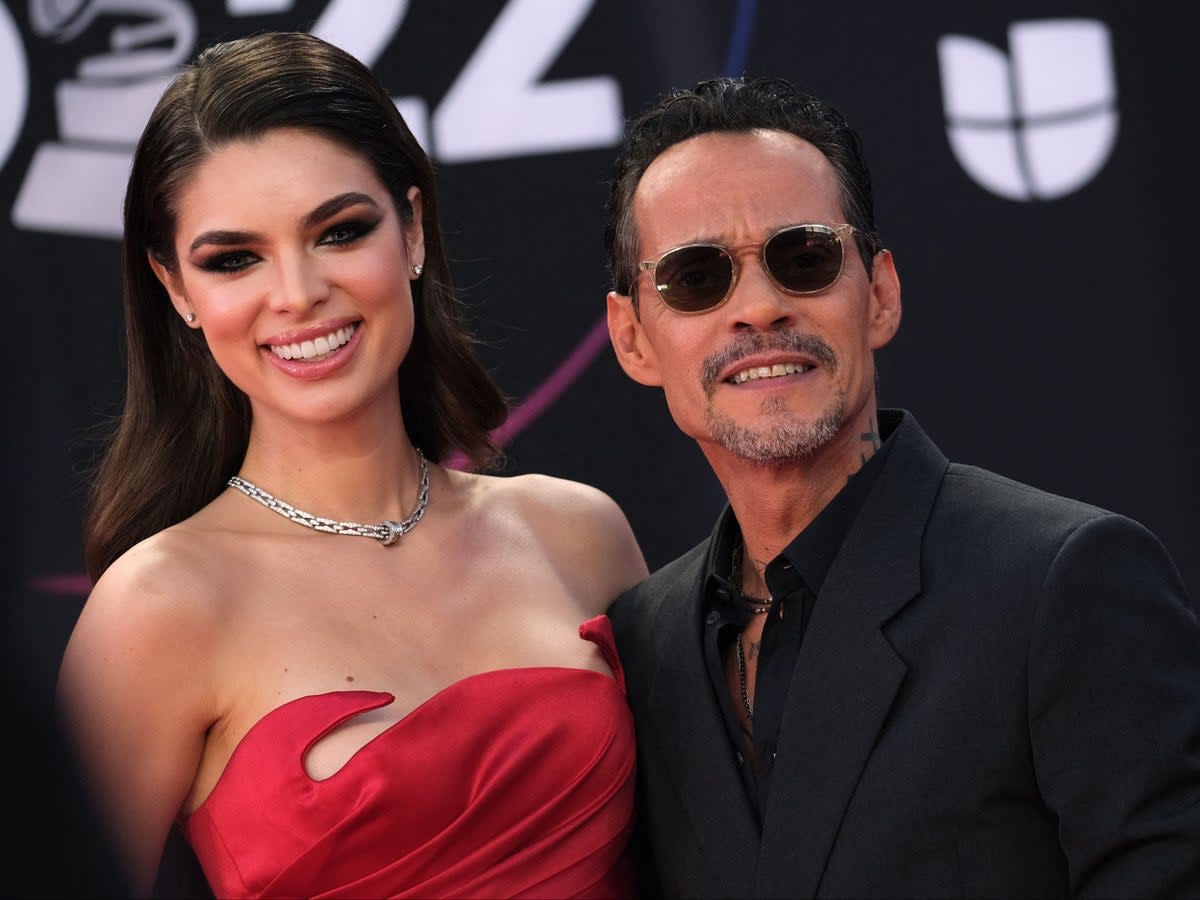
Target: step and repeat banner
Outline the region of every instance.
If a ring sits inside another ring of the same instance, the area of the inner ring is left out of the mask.
[[[623,505],[654,568],[702,539],[724,500],[696,445],[677,433],[659,392],[629,382],[612,358],[603,321],[606,286],[600,211],[623,122],[668,89],[716,74],[784,74],[836,103],[862,135],[875,175],[879,229],[897,259],[906,311],[898,338],[879,356],[881,404],[911,409],[950,456],[1135,517],[1163,537],[1194,593],[1199,587],[1195,402],[1189,362],[1195,283],[1191,132],[1197,69],[1183,29],[1145,4],[1049,2],[830,4],[788,0],[324,0],[7,0],[0,8],[0,246],[6,324],[5,553],[10,641],[31,679],[49,680],[88,587],[82,572],[79,526],[92,428],[119,410],[123,385],[118,251],[121,201],[132,150],[149,110],[168,81],[204,44],[267,29],[310,30],[352,52],[378,73],[438,167],[455,273],[484,344],[481,353],[517,406],[502,434],[510,474],[539,471],[596,484]]]

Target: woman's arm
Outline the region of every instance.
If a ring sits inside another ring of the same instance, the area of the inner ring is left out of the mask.
[[[113,833],[136,895],[150,895],[168,833],[193,782],[213,710],[209,657],[214,637],[212,610],[203,601],[203,580],[189,576],[189,566],[179,564],[162,541],[153,538],[127,552],[98,580],[71,634],[59,672],[58,701],[67,731],[97,804]]]

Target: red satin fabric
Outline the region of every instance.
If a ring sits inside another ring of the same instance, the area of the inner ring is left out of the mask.
[[[474,675],[448,686],[364,746],[334,776],[315,782],[303,768],[304,753],[323,735],[351,717],[392,702],[392,694],[366,691],[340,691],[298,698],[268,713],[244,736],[210,796],[184,823],[184,831],[217,897],[476,897],[499,898],[634,897],[634,877],[627,849],[632,824],[635,757],[633,725],[609,620],[602,615],[582,624],[579,635],[599,645],[616,678],[591,670],[555,667],[505,669]]]

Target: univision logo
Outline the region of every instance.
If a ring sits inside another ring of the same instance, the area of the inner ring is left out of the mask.
[[[1011,200],[1053,199],[1077,190],[1091,180],[1107,161],[1115,141],[1117,129],[1116,88],[1109,30],[1101,21],[1081,19],[1016,22],[1009,27],[1009,55],[978,38],[949,34],[939,39],[938,52],[949,143],[962,168],[983,188]]]

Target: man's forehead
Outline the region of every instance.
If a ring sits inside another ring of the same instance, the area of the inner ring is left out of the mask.
[[[840,192],[835,170],[821,152],[810,143],[790,133],[775,131],[709,133],[692,138],[669,147],[648,167],[634,195],[633,212],[643,248],[656,248],[660,243],[751,236],[754,232],[802,222],[843,222]]]

